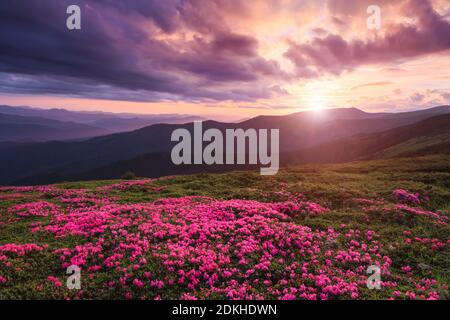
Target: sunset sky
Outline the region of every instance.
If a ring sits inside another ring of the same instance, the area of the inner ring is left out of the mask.
[[[68,0],[48,1],[26,0],[1,0],[0,8],[0,104],[66,108],[73,110],[99,110],[117,112],[194,114],[225,119],[238,119],[260,114],[284,114],[311,109],[341,107],[355,107],[368,111],[401,111],[450,104],[450,0],[243,0],[136,0],[132,1],[110,0]],[[81,9],[81,30],[67,30],[66,25],[66,7],[77,3]],[[369,14],[365,11],[371,4],[381,7],[381,29],[369,30],[366,23]]]

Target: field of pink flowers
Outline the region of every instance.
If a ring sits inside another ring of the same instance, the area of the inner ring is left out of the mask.
[[[430,200],[433,196],[394,187],[383,197],[377,193],[367,197],[347,195],[347,204],[343,206],[322,196],[313,199],[311,194],[293,191],[289,183],[279,182],[271,188],[244,188],[249,196],[234,198],[230,195],[214,196],[191,190],[190,194],[173,193],[178,183],[175,177],[165,179],[106,182],[96,185],[57,185],[26,187],[0,187],[0,299],[287,299],[448,299],[449,257],[448,211],[430,209]],[[370,265],[379,266],[382,272],[381,290],[369,290],[366,285],[368,276],[367,270]],[[68,290],[66,270],[71,264],[81,268],[81,290]]]

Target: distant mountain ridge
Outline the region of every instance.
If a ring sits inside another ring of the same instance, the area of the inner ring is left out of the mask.
[[[426,130],[437,130],[441,128],[450,128],[450,121],[445,115],[450,113],[449,105],[425,110],[398,114],[383,113],[379,114],[367,113],[356,108],[327,110],[322,113],[305,112],[282,116],[261,116],[238,123],[224,123],[206,120],[203,124],[204,129],[217,128],[222,131],[228,128],[280,129],[280,149],[283,164],[317,162],[340,162],[371,157],[387,148],[391,148],[410,139],[419,137]],[[192,122],[183,125],[165,124],[156,124],[134,131],[103,136],[83,141],[14,144],[10,143],[0,144],[0,165],[3,169],[0,173],[0,183],[14,184],[45,183],[82,178],[87,179],[97,176],[100,171],[104,177],[117,177],[120,171],[137,170],[133,166],[139,161],[139,167],[145,171],[145,163],[148,161],[149,175],[157,175],[189,173],[198,169],[222,171],[243,168],[229,166],[203,167],[174,167],[170,162],[169,153],[174,144],[170,140],[171,132],[178,128],[185,128],[192,131]],[[431,125],[420,121],[442,117],[442,123],[434,119]],[[422,126],[416,128],[415,124]]]
[[[72,122],[66,122],[60,121],[37,117],[27,117],[15,115],[3,114],[0,113],[0,141],[6,141],[19,142],[23,141],[28,142],[40,142],[57,139],[60,140],[70,140],[88,138],[96,136],[105,135],[112,133],[111,131],[93,126],[89,125]]]
[[[204,120],[204,118],[194,115],[172,114],[166,114],[144,115],[128,113],[95,112],[83,111],[71,111],[63,109],[45,109],[26,107],[16,107],[0,105],[0,114],[17,116],[38,118],[66,122],[70,122],[82,124],[97,128],[103,130],[103,134],[109,133],[113,133],[130,131],[154,124],[161,123],[185,123],[197,120]],[[61,140],[56,136],[52,138],[46,140]],[[5,141],[1,136],[0,140]],[[91,137],[96,136],[91,134]]]

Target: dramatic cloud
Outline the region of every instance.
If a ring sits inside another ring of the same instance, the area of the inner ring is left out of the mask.
[[[5,0],[0,3],[0,18],[3,24],[0,34],[0,71],[9,74],[19,74],[16,84],[0,86],[3,92],[23,92],[38,90],[37,85],[30,88],[29,83],[35,83],[34,75],[42,75],[41,83],[43,93],[63,93],[70,92],[74,95],[89,96],[97,91],[99,86],[117,87],[121,90],[140,91],[139,99],[144,98],[141,91],[147,91],[147,100],[158,99],[162,93],[173,98],[198,99],[239,100],[255,99],[255,90],[247,95],[239,89],[246,86],[240,83],[257,82],[260,78],[283,77],[277,62],[264,59],[257,54],[258,41],[250,36],[239,35],[229,31],[220,17],[221,10],[228,10],[224,1],[209,1],[205,6],[204,1],[135,1],[128,2],[107,0],[97,1],[76,1],[82,8],[82,30],[70,31],[65,28],[66,7],[74,1],[43,1]],[[193,33],[192,39],[170,40],[176,32]],[[235,87],[225,93],[217,82],[235,82]],[[268,90],[258,97],[266,97],[271,92]],[[78,84],[81,80],[83,91]],[[89,83],[91,90],[86,90]]]
[[[1,0],[0,5],[0,93],[4,96],[43,96],[140,102],[223,104],[248,105],[244,108],[270,105],[270,109],[289,109],[303,103],[310,105],[325,104],[338,104],[348,100],[334,101],[336,97],[358,102],[369,93],[389,84],[401,85],[412,68],[423,75],[420,64],[404,65],[435,53],[447,54],[450,47],[450,9],[445,0],[380,0],[375,3],[382,7],[383,27],[378,33],[365,28],[368,6],[373,4],[371,0],[254,0],[250,1],[208,0],[67,0],[49,1],[27,0]],[[72,4],[80,5],[82,13],[82,30],[71,31],[66,28],[66,8]],[[380,76],[368,78],[362,67],[380,65]],[[424,90],[416,82],[410,92],[404,87],[401,92],[410,102],[413,92]],[[346,90],[360,97],[345,98]],[[346,71],[352,71],[353,79],[345,79]],[[422,75],[423,81],[432,80]],[[442,68],[434,66],[440,73]]]
[[[416,18],[416,24],[394,24],[386,28],[386,32],[383,36],[372,38],[366,40],[356,39],[348,41],[336,34],[328,34],[323,37],[317,37],[307,43],[292,43],[286,55],[296,66],[297,76],[306,78],[317,77],[327,73],[337,75],[347,70],[352,70],[361,65],[391,62],[426,54],[435,53],[450,49],[450,22],[436,12],[427,0],[408,0],[404,6],[403,11],[405,15]],[[345,1],[346,7],[342,1],[331,1],[335,5],[340,4],[339,9],[345,8],[347,12],[353,12],[353,7],[349,4],[361,3],[357,1],[353,2]]]
[[[416,103],[422,102],[424,100],[425,96],[425,95],[417,93],[415,94],[411,97],[411,100]]]

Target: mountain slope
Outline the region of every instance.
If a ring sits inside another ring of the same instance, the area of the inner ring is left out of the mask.
[[[450,150],[449,146],[450,142],[450,133],[444,133],[444,134],[433,136],[424,136],[410,139],[402,143],[395,145],[380,152],[374,155],[374,158],[381,158],[379,159],[398,157],[407,157],[412,156],[433,154],[440,153],[448,153]]]
[[[289,153],[285,155],[285,163],[291,164],[306,163],[335,163],[359,160],[364,160],[380,158],[388,158],[402,156],[424,155],[430,153],[449,153],[448,144],[450,136],[450,115],[446,114],[427,119],[412,125],[405,126],[374,134],[368,134],[358,135],[345,139],[333,141],[316,147]],[[401,150],[406,145],[410,145],[409,149]],[[424,144],[416,143],[420,141],[428,141]],[[392,152],[397,149],[399,152]]]

